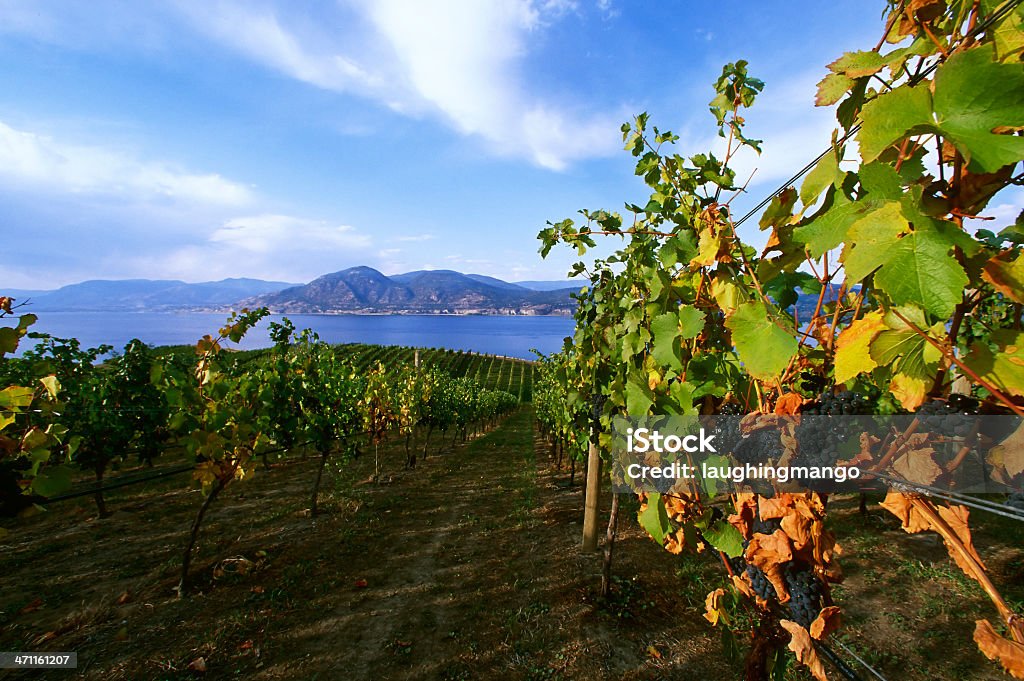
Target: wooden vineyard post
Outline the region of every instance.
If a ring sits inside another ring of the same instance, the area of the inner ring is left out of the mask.
[[[588,450],[588,460],[586,484],[582,548],[584,552],[592,552],[597,549],[598,541],[598,499],[600,490],[601,462],[599,451],[596,442],[596,434],[592,433],[591,439]]]

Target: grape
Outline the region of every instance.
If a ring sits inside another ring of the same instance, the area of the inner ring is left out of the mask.
[[[754,432],[740,440],[733,450],[734,457],[741,463],[745,464],[750,463],[754,464],[765,463],[770,459],[776,462],[781,458],[785,451],[780,438],[781,432],[773,428],[766,428]]]
[[[808,568],[798,566],[794,561],[787,565],[785,572],[786,587],[790,595],[789,608],[792,619],[802,626],[809,627],[822,609],[823,591],[823,582]]]
[[[970,434],[973,426],[973,419],[964,417],[973,416],[979,414],[979,406],[978,401],[966,396],[953,394],[948,401],[932,400],[921,405],[915,414],[920,424],[920,432],[926,432],[933,433],[947,437],[965,437]]]
[[[717,450],[723,454],[729,454],[741,439],[740,422],[746,411],[741,405],[734,403],[726,403],[720,407],[719,414],[713,417],[711,431],[714,436]]]
[[[1010,494],[1006,502],[1006,505],[1020,511],[1024,511],[1024,493],[1020,492],[1015,492]]]
[[[811,417],[803,419],[796,431],[798,444],[797,454],[793,462],[793,466],[825,467],[834,466],[836,462],[850,457],[850,442],[857,441],[866,424],[856,417],[874,412],[874,402],[862,394],[850,391],[844,391],[836,394],[823,393],[818,399],[802,408],[801,413]],[[830,482],[820,481],[814,487],[819,491],[830,491]],[[821,417],[842,417],[838,418],[825,418]]]

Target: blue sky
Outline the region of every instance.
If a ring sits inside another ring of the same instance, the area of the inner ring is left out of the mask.
[[[881,29],[882,2],[745,2],[585,0],[341,0],[299,3],[268,0],[49,1],[0,0],[0,287],[49,288],[89,278],[173,278],[196,281],[242,276],[298,282],[361,263],[389,273],[443,267],[515,280],[562,278],[573,257],[565,251],[540,260],[535,235],[547,220],[563,219],[582,207],[617,209],[646,195],[620,142],[619,124],[641,111],[682,136],[682,151],[693,154],[717,143],[707,105],[722,64],[745,57],[768,87],[748,120],[749,134],[766,140],[763,157],[740,159],[741,174],[756,168],[747,206],[828,145],[833,112],[813,108],[813,90],[828,63],[847,50],[871,48]]]

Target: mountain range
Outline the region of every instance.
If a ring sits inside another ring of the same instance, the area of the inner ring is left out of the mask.
[[[253,297],[241,302],[249,306],[267,306],[272,312],[293,313],[436,313],[537,315],[570,314],[575,307],[568,293],[578,288],[568,282],[563,288],[552,290],[538,290],[481,275],[464,274],[448,270],[424,270],[389,276],[369,267],[355,267],[319,277],[306,285],[292,287],[273,293]]]
[[[177,280],[90,280],[48,291],[0,289],[0,295],[12,296],[20,302],[28,301],[34,311],[215,311],[265,305],[274,312],[343,313],[461,313],[498,314],[565,314],[571,312],[573,305],[568,293],[580,286],[571,282],[540,281],[513,283],[482,275],[460,273],[446,270],[420,271],[390,276],[368,267],[356,267],[322,276],[307,284],[300,284],[242,278],[192,284]]]

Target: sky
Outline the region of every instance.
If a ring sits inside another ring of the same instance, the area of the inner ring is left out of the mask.
[[[299,283],[352,266],[368,265],[389,274],[421,269],[453,269],[511,280],[563,279],[575,255],[558,248],[544,261],[538,254],[537,231],[584,208],[621,210],[625,201],[645,203],[647,193],[621,143],[620,124],[645,110],[654,124],[680,134],[679,153],[690,154],[721,147],[707,104],[723,64],[743,58],[767,87],[747,119],[748,135],[765,140],[763,155],[738,160],[739,176],[754,175],[736,209],[752,205],[828,145],[835,113],[813,107],[815,84],[843,51],[872,48],[882,28],[883,1],[869,0],[764,2],[719,0],[317,0],[299,3],[278,0],[0,0],[0,287],[46,289],[88,279],[150,278],[206,281],[238,276]],[[989,210],[1011,222],[1019,207],[1000,204]],[[741,236],[764,243],[754,224]]]

